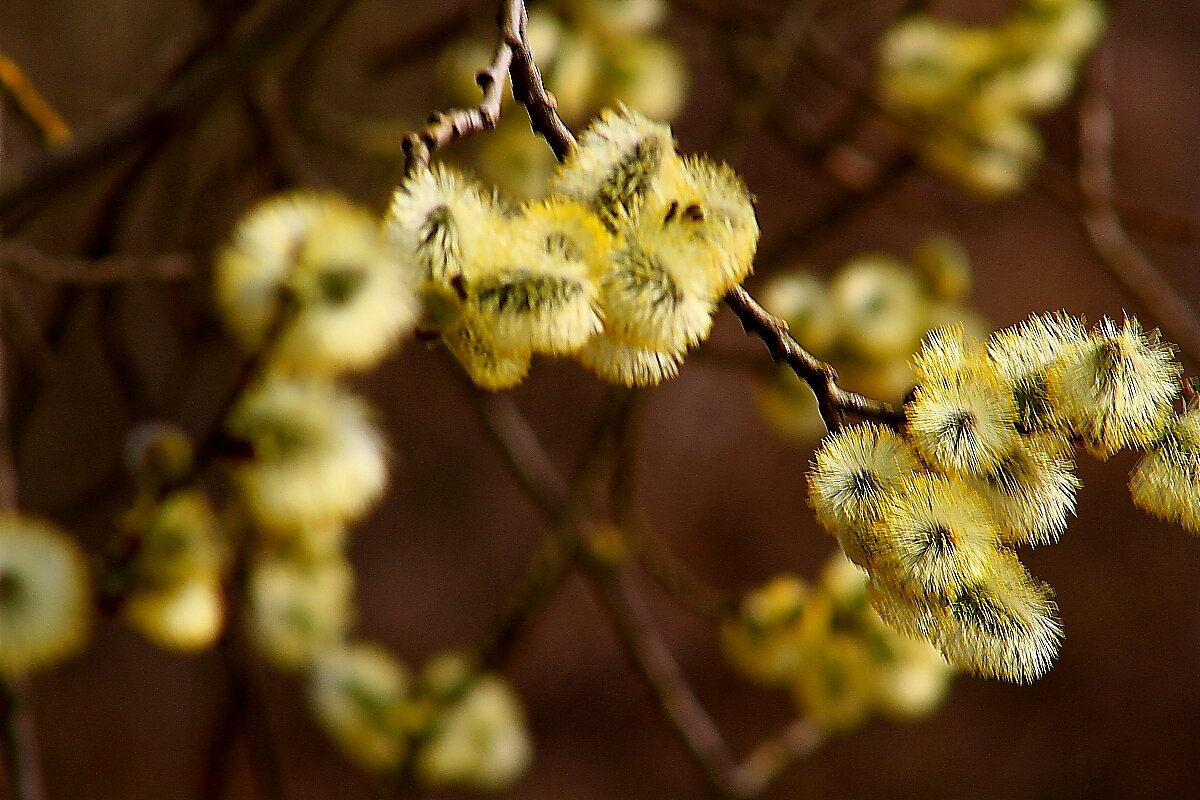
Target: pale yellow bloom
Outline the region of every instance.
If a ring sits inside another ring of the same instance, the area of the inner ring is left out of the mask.
[[[315,718],[340,751],[350,759],[368,770],[381,771],[397,766],[407,754],[407,737],[404,728],[404,704],[409,693],[410,677],[406,668],[379,646],[359,643],[319,654],[311,673],[308,694]]]
[[[0,512],[0,675],[21,674],[62,661],[81,649],[90,630],[91,602],[88,573],[84,556],[73,539],[50,523],[18,512]]]

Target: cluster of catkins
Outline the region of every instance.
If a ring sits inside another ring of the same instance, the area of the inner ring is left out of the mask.
[[[915,719],[936,710],[944,697],[953,671],[932,645],[899,633],[885,625],[867,601],[867,578],[838,552],[824,568],[818,581],[812,586],[794,575],[780,575],[745,597],[737,610],[723,621],[721,631],[725,656],[738,671],[761,686],[789,688],[806,718],[828,729],[845,730],[862,722],[875,710],[899,719]]]
[[[905,17],[881,41],[879,84],[883,102],[911,125],[915,148],[928,165],[969,189],[988,196],[1006,195],[1021,188],[1042,153],[1042,143],[1030,117],[1045,113],[1063,101],[1074,83],[1079,63],[1097,41],[1104,27],[1104,7],[1096,0],[1023,0],[1014,13],[997,27],[968,27],[923,15]]]
[[[1032,681],[1050,668],[1063,631],[1050,587],[1029,575],[1013,548],[1054,542],[1066,528],[1079,483],[1074,473],[1073,447],[1076,443],[1102,460],[1130,446],[1149,450],[1132,479],[1134,499],[1141,506],[1195,530],[1200,508],[1194,410],[1178,417],[1174,405],[1183,388],[1172,348],[1132,319],[1102,321],[1093,330],[1066,314],[1045,314],[995,334],[984,344],[969,340],[956,328],[936,330],[913,360],[918,383],[905,407],[906,422],[899,432],[871,422],[845,428],[829,436],[818,451],[809,479],[809,498],[819,521],[837,538],[847,556],[870,574],[869,599],[882,618],[901,632],[929,640],[954,665],[974,673],[1017,681]]]
[[[347,531],[381,496],[387,480],[387,449],[368,405],[338,382],[342,374],[372,368],[414,329],[420,305],[410,271],[393,255],[378,217],[331,195],[303,191],[271,198],[248,212],[215,262],[216,300],[227,324],[260,367],[224,421],[221,446],[229,455],[238,504],[225,515],[246,542],[244,620],[252,644],[274,666],[304,675],[314,716],[348,758],[371,770],[397,769],[411,757],[416,775],[429,784],[456,783],[492,789],[506,784],[522,772],[530,755],[519,703],[501,679],[460,668],[451,687],[432,666],[419,682],[381,646],[353,640],[353,571],[345,552]],[[155,493],[130,517],[126,539],[137,534],[136,573],[146,576],[125,594],[126,616],[160,644],[189,650],[209,645],[221,628],[220,558],[212,546],[216,526],[199,489]],[[181,582],[206,599],[169,603],[141,599],[146,591],[170,590]]]
[[[969,256],[959,241],[944,235],[934,235],[919,243],[907,261],[887,253],[864,253],[851,258],[825,282],[807,270],[793,270],[775,277],[762,289],[761,300],[767,310],[788,323],[791,333],[804,348],[837,368],[842,387],[879,399],[897,403],[916,381],[908,360],[928,332],[943,325],[961,324],[970,336],[985,336],[987,329],[976,313],[964,305],[970,287],[971,271]],[[758,384],[757,398],[761,413],[775,432],[808,445],[825,431],[810,387],[786,367],[778,368]]]
[[[531,4],[525,32],[548,89],[555,95],[557,113],[571,127],[603,108],[621,103],[653,119],[672,120],[683,106],[688,85],[685,62],[674,43],[654,33],[665,15],[666,3],[662,0],[552,0]],[[553,154],[538,137],[532,135],[521,114],[505,114],[494,132],[479,141],[473,163],[481,178],[500,187],[511,196],[523,199],[539,196],[554,165]],[[474,80],[479,65],[488,61],[494,46],[494,30],[485,35],[465,40],[447,50],[441,69],[447,84],[461,103],[474,104],[479,96]]]
[[[748,190],[731,169],[699,157],[678,156],[668,127],[627,109],[606,112],[581,135],[577,146],[551,176],[548,196],[514,209],[454,171],[440,165],[416,170],[396,191],[386,218],[391,242],[425,298],[426,318],[422,324],[439,335],[477,385],[493,390],[511,387],[524,380],[535,354],[570,355],[608,381],[633,386],[654,385],[675,375],[688,350],[708,336],[719,298],[749,275],[759,232]]]

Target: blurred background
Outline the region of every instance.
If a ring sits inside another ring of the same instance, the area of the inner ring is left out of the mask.
[[[89,259],[183,252],[196,258],[192,280],[64,288],[4,272],[11,422],[21,507],[57,519],[98,553],[133,491],[119,462],[126,433],[139,420],[166,417],[203,432],[240,356],[212,313],[207,260],[240,214],[263,194],[293,185],[330,186],[381,210],[401,167],[398,139],[434,110],[471,102],[462,85],[491,56],[495,2],[316,1],[245,54],[228,45],[284,3],[6,0],[0,8],[0,52],[18,65],[81,141],[121,124],[121,114],[145,114],[125,140],[38,183],[26,179],[44,143],[10,103],[1,103],[0,231],[50,257]],[[907,254],[934,232],[954,236],[969,253],[973,286],[963,303],[995,330],[1039,311],[1063,309],[1093,320],[1127,310],[1167,329],[1110,277],[1091,248],[1069,191],[1078,157],[1077,97],[1037,118],[1047,164],[1023,190],[984,199],[907,155],[906,133],[879,110],[871,75],[881,34],[914,7],[958,23],[995,26],[1013,10],[1009,2],[689,2],[669,3],[648,31],[649,84],[628,88],[672,121],[681,152],[707,152],[730,161],[756,195],[763,258],[746,288],[757,294],[773,276],[802,268],[824,279],[861,252]],[[1077,516],[1059,544],[1022,552],[1032,572],[1055,588],[1067,634],[1057,665],[1031,687],[957,676],[943,707],[918,723],[871,720],[790,767],[764,797],[854,798],[893,795],[950,798],[1191,796],[1200,776],[1200,540],[1135,510],[1125,485],[1134,457],[1126,452],[1103,464],[1082,456]],[[437,346],[411,341],[380,369],[354,383],[375,405],[392,448],[392,479],[386,498],[351,535],[360,631],[411,663],[480,638],[544,531],[543,518],[522,493],[487,436],[456,367]],[[781,439],[759,412],[760,371],[766,352],[722,309],[709,351],[689,358],[678,378],[643,394],[637,452],[638,495],[655,530],[703,579],[736,596],[785,571],[814,576],[833,546],[806,509],[804,475],[818,437]],[[200,796],[202,767],[225,683],[218,656],[164,654],[113,619],[101,619],[85,653],[33,681],[48,797],[132,800]],[[525,702],[536,754],[532,768],[503,798],[705,797],[707,785],[625,658],[589,586],[573,577],[539,617],[505,669]],[[1187,300],[1200,299],[1196,238],[1200,207],[1198,4],[1110,2],[1107,30],[1092,58],[1106,65],[1115,125],[1115,198],[1136,243]],[[677,657],[738,754],[795,716],[786,694],[751,688],[725,665],[710,622],[692,615],[647,582],[643,593]],[[343,760],[309,720],[299,681],[256,666],[289,799],[378,797],[377,784]],[[572,361],[543,359],[513,395],[562,469],[574,464],[608,388]],[[602,63],[604,35],[586,39],[587,16],[559,2],[549,78],[575,131],[635,68]],[[443,155],[521,193],[545,156],[509,97],[508,128],[451,146]],[[258,797],[245,747],[236,746],[229,797]],[[488,136],[518,138],[513,149],[487,154]],[[469,792],[413,790],[412,797],[459,797]],[[209,74],[204,52],[226,53]],[[180,88],[177,76],[208,75]]]

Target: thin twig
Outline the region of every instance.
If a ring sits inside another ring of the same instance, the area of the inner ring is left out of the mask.
[[[702,580],[663,542],[652,531],[642,507],[637,503],[636,430],[635,420],[630,415],[616,431],[615,450],[616,454],[611,495],[614,516],[631,551],[650,577],[670,596],[700,616],[710,619],[719,619],[731,605],[719,590]]]
[[[37,90],[32,82],[15,62],[0,52],[0,90],[9,96],[22,117],[36,129],[44,144],[51,146],[62,144],[70,138],[71,133],[68,125],[53,107]]]
[[[1113,204],[1108,200],[1113,194],[1115,181],[1112,166],[1114,120],[1109,98],[1113,69],[1110,53],[1102,52],[1095,59],[1081,94],[1078,111],[1079,131],[1079,152],[1078,185],[1082,200],[1079,217],[1091,245],[1103,266],[1149,313],[1162,328],[1195,363],[1200,363],[1200,318],[1193,307],[1170,283],[1130,238]]]
[[[895,427],[902,426],[905,420],[903,411],[888,404],[843,389],[838,385],[836,368],[818,359],[802,347],[789,333],[787,323],[768,313],[746,290],[739,286],[727,293],[723,299],[740,321],[745,331],[760,338],[776,362],[785,363],[812,388],[817,397],[819,410],[827,428],[832,432],[844,424],[844,413],[850,413],[873,419]]]
[[[714,721],[698,700],[679,666],[620,569],[604,559],[590,557],[586,550],[577,549],[578,563],[597,592],[635,668],[655,693],[656,699],[715,790],[728,797],[749,798],[758,795],[790,762],[811,752],[823,740],[821,731],[800,720],[752,750],[749,759],[740,764],[734,759]],[[570,500],[554,488],[567,485],[561,474],[551,475],[556,471],[528,422],[515,406],[509,406],[502,415],[494,415],[488,430],[523,487],[552,520],[560,519],[550,512],[566,508]],[[577,543],[579,532],[565,527],[560,529]],[[581,519],[574,519],[574,525],[587,524]],[[624,425],[618,424],[613,432],[619,432]]]

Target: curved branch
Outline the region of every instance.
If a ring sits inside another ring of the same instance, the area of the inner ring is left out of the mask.
[[[1079,153],[1078,182],[1080,197],[1079,218],[1092,248],[1109,274],[1151,314],[1154,319],[1194,362],[1200,363],[1200,320],[1195,309],[1169,282],[1129,236],[1111,199],[1115,183],[1112,166],[1113,132],[1113,115],[1105,83],[1111,82],[1111,64],[1102,54],[1090,72],[1079,102]]]
[[[842,389],[837,383],[838,375],[833,366],[818,359],[806,350],[790,335],[787,323],[769,313],[740,285],[727,293],[723,299],[740,321],[746,333],[754,335],[761,339],[776,362],[785,363],[810,386],[817,398],[819,410],[828,430],[833,431],[844,425],[844,414],[849,413],[873,419],[893,427],[904,425],[905,419],[903,411],[889,404]]]

